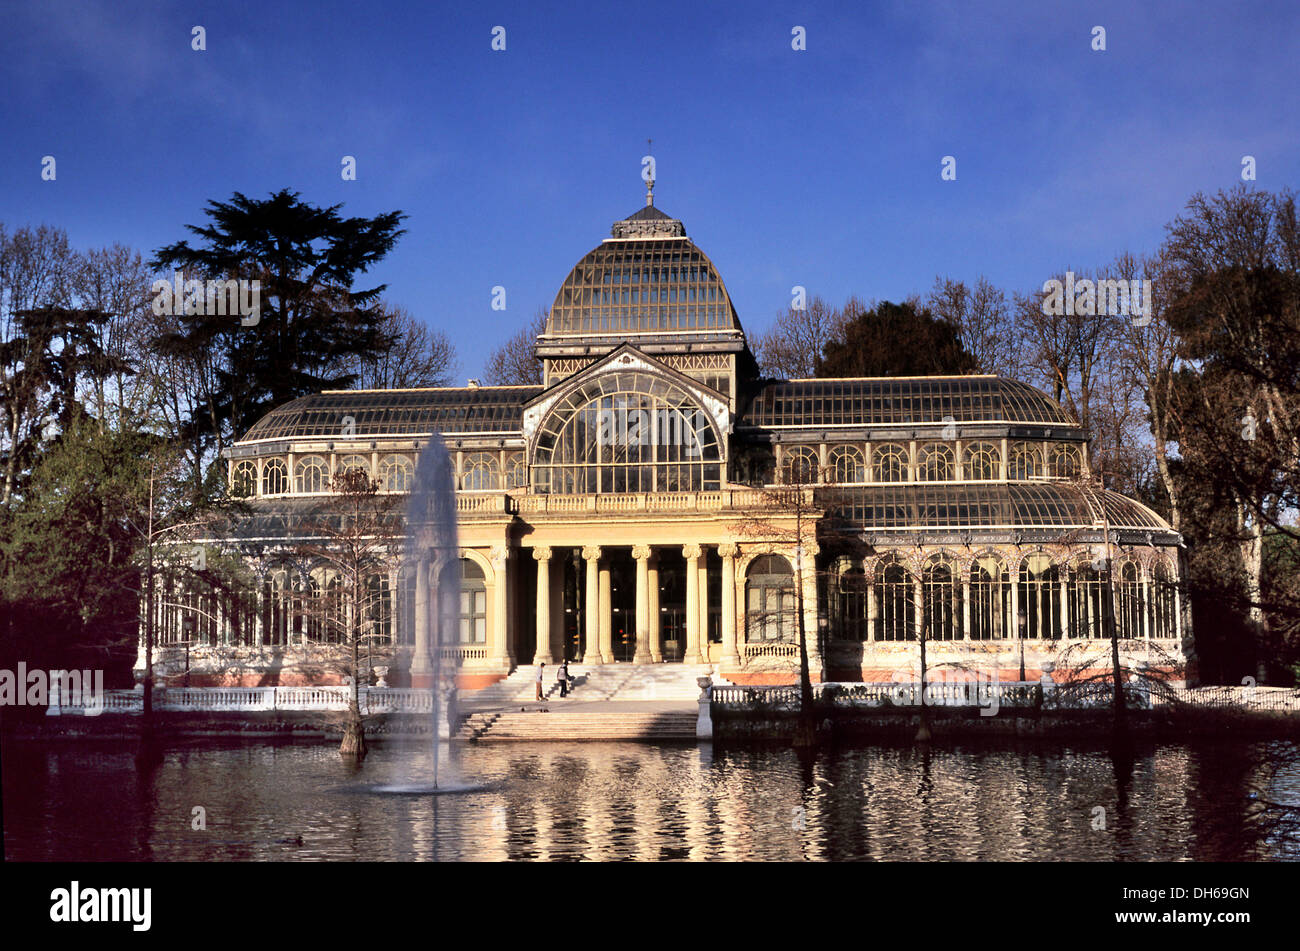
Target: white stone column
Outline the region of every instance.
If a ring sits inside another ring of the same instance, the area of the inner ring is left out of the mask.
[[[711,662],[710,652],[709,631],[710,608],[708,580],[708,557],[707,546],[702,545],[698,571],[699,571],[698,592],[700,619],[698,647],[701,662],[706,664]]]
[[[490,655],[493,664],[503,667],[511,667],[513,659],[508,640],[509,629],[508,616],[508,598],[509,550],[502,548],[491,549],[491,561],[494,572],[493,601],[493,621],[492,644]]]
[[[432,687],[432,675],[433,667],[430,649],[430,559],[424,554],[417,561],[415,585],[413,648],[412,658],[409,670],[412,687]]]
[[[867,605],[867,641],[876,642],[876,630],[879,611],[876,592],[875,578],[871,577],[866,583]]]
[[[635,545],[632,551],[636,564],[636,588],[635,597],[636,619],[634,664],[647,664],[651,662],[651,654],[649,646],[650,636],[649,597],[649,568],[648,564],[651,553],[650,547],[646,545]]]
[[[599,566],[598,574],[599,586],[599,647],[603,663],[612,663],[614,659],[612,647],[612,616],[611,571],[607,563]]]
[[[660,608],[660,588],[658,557],[652,556],[648,566],[649,600],[648,608],[650,629],[650,640],[649,647],[652,663],[661,663],[663,659],[662,648],[662,620]]]
[[[582,555],[586,562],[586,592],[584,614],[586,640],[583,660],[584,664],[597,665],[602,664],[599,643],[600,600],[598,578],[598,565],[602,550],[596,546],[587,546],[582,549]]]
[[[737,645],[736,588],[735,559],[739,551],[737,544],[726,543],[719,545],[718,550],[722,560],[721,591],[721,619],[722,653],[718,667],[738,668],[741,664]]]
[[[536,646],[533,664],[553,664],[551,630],[550,587],[549,566],[552,553],[550,547],[533,547],[533,556],[537,565],[536,594]]]
[[[701,551],[699,544],[690,544],[683,547],[683,556],[686,561],[686,639],[685,654],[683,659],[685,663],[700,663],[699,644],[699,574],[698,567]]]
[[[971,592],[969,573],[961,580],[961,597],[962,601],[961,612],[963,631],[963,640],[967,641],[971,640],[971,614],[970,610]]]

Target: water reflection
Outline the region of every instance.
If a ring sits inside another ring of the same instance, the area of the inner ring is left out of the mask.
[[[1160,746],[1123,761],[1092,749],[870,747],[798,756],[793,751],[626,744],[503,744],[454,748],[449,769],[490,785],[484,792],[439,798],[373,795],[366,787],[424,775],[428,753],[378,745],[358,773],[345,767],[332,746],[230,743],[171,747],[158,765],[138,769],[131,753],[87,744],[5,748],[5,850],[12,859],[239,860],[352,859],[439,860],[1110,860],[1247,860],[1300,858],[1296,846],[1261,831],[1249,818],[1251,788],[1265,782],[1273,799],[1300,801],[1300,771],[1291,768],[1270,779],[1265,764],[1295,745],[1264,743]],[[192,829],[196,806],[206,815],[206,829]]]

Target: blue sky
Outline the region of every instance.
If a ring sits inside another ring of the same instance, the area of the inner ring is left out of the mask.
[[[44,222],[65,228],[78,248],[121,242],[149,252],[203,221],[206,200],[292,188],[313,204],[343,203],[346,215],[407,211],[407,235],[373,274],[391,299],[456,341],[466,376],[477,375],[490,349],[551,300],[572,265],[645,201],[639,163],[650,137],[658,166],[657,205],[676,217],[718,266],[749,332],[767,327],[798,284],[837,303],[849,295],[895,299],[928,289],[937,273],[1028,291],[1056,271],[1102,266],[1122,250],[1152,250],[1191,194],[1238,183],[1243,155],[1256,156],[1259,188],[1300,186],[1300,3],[1270,3],[679,3],[218,3],[52,2],[0,7],[0,220],[10,227]],[[957,181],[940,181],[944,155],[957,158]],[[507,311],[490,309],[492,286],[507,288]],[[357,157],[357,181],[339,176],[343,155]],[[57,159],[57,181],[40,180],[44,155]],[[194,25],[206,28],[207,51],[190,49]],[[807,51],[790,49],[795,25],[806,27]],[[1090,49],[1095,25],[1106,27],[1106,52]],[[496,25],[506,27],[506,51],[489,48]]]

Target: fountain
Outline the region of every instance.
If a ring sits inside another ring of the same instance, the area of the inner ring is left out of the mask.
[[[422,623],[426,629],[415,631],[416,659],[421,660],[419,645],[427,645],[430,671],[416,670],[414,658],[412,676],[428,676],[431,699],[431,727],[432,783],[409,782],[371,787],[374,792],[404,795],[435,795],[483,790],[483,785],[441,782],[440,769],[444,745],[456,727],[450,720],[448,701],[455,688],[455,665],[445,665],[441,648],[447,634],[457,629],[460,581],[454,475],[450,459],[441,437],[434,434],[421,453],[416,466],[407,509],[404,569],[423,577],[416,587],[417,602],[421,601],[424,588],[427,592],[424,610],[417,604],[415,614],[417,629]],[[453,566],[448,570],[440,570],[445,565]]]

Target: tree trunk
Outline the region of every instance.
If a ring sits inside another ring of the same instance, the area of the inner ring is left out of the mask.
[[[367,754],[364,735],[364,724],[360,715],[359,702],[359,645],[356,629],[351,631],[352,663],[352,687],[343,740],[340,749],[340,756],[347,758],[355,758],[359,763]]]

